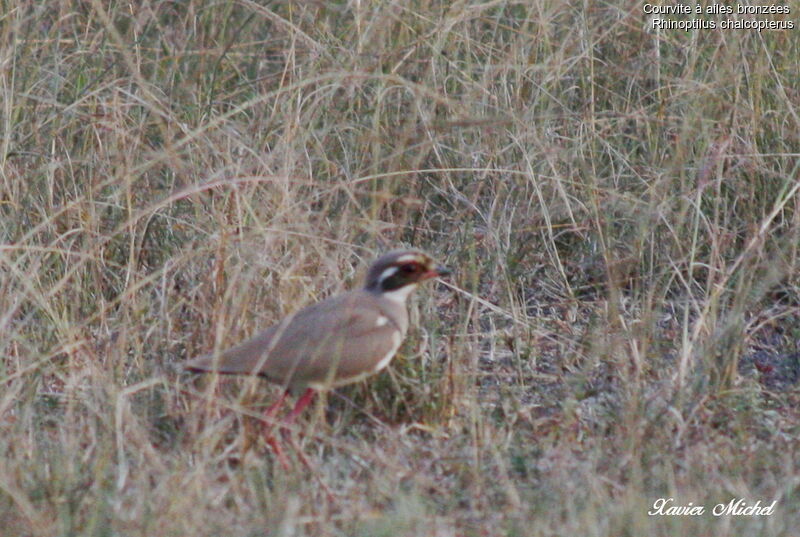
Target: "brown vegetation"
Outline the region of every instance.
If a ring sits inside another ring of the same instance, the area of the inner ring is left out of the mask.
[[[7,536],[282,536],[791,535],[800,526],[798,256],[800,241],[800,34],[795,31],[652,31],[639,3],[333,1],[11,2],[0,10],[2,129],[0,193],[0,527]],[[414,300],[410,336],[388,373],[332,394],[299,422],[294,435],[307,461],[282,472],[253,428],[252,418],[278,394],[271,384],[229,379],[210,382],[177,372],[181,361],[240,340],[301,306],[354,285],[375,254],[402,245],[424,248],[457,270],[451,283],[433,285]],[[658,497],[710,507],[735,498],[777,504],[773,516],[647,516]]]

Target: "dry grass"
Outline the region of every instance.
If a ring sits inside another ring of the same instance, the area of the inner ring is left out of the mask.
[[[649,32],[639,2],[573,5],[538,1],[388,2],[23,2],[11,0],[0,11],[2,126],[0,208],[0,528],[8,536],[283,536],[792,535],[800,525],[798,246],[800,242],[800,34],[795,31]],[[457,277],[419,292],[412,313],[417,322],[390,373],[341,391],[301,420],[297,438],[309,463],[282,473],[263,443],[254,442],[248,417],[277,395],[273,386],[226,380],[219,388],[176,371],[180,361],[240,339],[300,306],[356,284],[364,267],[377,253],[402,244],[424,248],[457,269]],[[711,506],[734,498],[778,504],[770,517],[648,517],[656,498]]]

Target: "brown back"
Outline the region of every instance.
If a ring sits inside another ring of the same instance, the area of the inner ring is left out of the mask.
[[[186,367],[190,370],[216,372],[224,374],[258,374],[284,386],[297,389],[309,385],[333,385],[346,383],[347,379],[371,373],[377,364],[394,349],[399,338],[404,337],[407,327],[407,313],[405,307],[364,289],[339,295],[309,306],[284,319],[279,323],[261,332],[251,339],[218,355],[206,355],[189,362]],[[378,316],[386,316],[387,322],[379,327],[376,323]]]

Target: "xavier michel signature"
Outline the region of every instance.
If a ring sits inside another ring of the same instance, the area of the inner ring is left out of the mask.
[[[755,504],[749,504],[743,499],[731,499],[728,503],[717,503],[711,510],[711,514],[716,517],[725,516],[768,516],[773,515],[777,500],[767,505],[762,505],[761,500],[756,501]],[[663,515],[670,516],[703,516],[706,512],[706,507],[703,505],[694,505],[692,501],[685,505],[676,505],[673,498],[659,498],[653,504],[653,509],[648,511],[648,515],[653,516]]]

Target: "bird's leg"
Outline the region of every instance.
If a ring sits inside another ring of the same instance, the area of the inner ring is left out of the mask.
[[[276,415],[282,406],[285,400],[289,393],[289,390],[284,390],[278,400],[272,405],[267,408],[264,412],[264,417],[265,421],[269,424],[274,425],[274,419]]]
[[[283,424],[291,424],[297,417],[313,400],[316,392],[311,388],[307,388],[306,390],[296,403],[293,409],[283,420]]]
[[[297,401],[293,409],[281,422],[281,431],[284,441],[288,442],[299,458],[307,468],[310,467],[301,450],[294,440],[288,427],[303,411],[313,400],[316,392],[313,388],[308,388]]]
[[[290,466],[278,440],[271,433],[274,424],[274,418],[280,408],[288,393],[288,389],[278,401],[267,409],[264,414],[264,419],[267,423],[268,428],[265,435],[265,440],[284,469],[288,470]],[[315,393],[314,389],[308,388],[298,400],[292,410],[281,422],[279,426],[284,437],[288,431],[287,426],[293,423],[297,417],[313,400]],[[291,446],[300,455],[300,450],[290,437],[288,440]]]
[[[272,451],[285,471],[289,470],[290,466],[286,457],[277,439],[271,434],[275,424],[275,418],[289,393],[286,389],[276,402],[265,410],[262,420],[265,424],[265,429],[264,433],[265,441]]]

